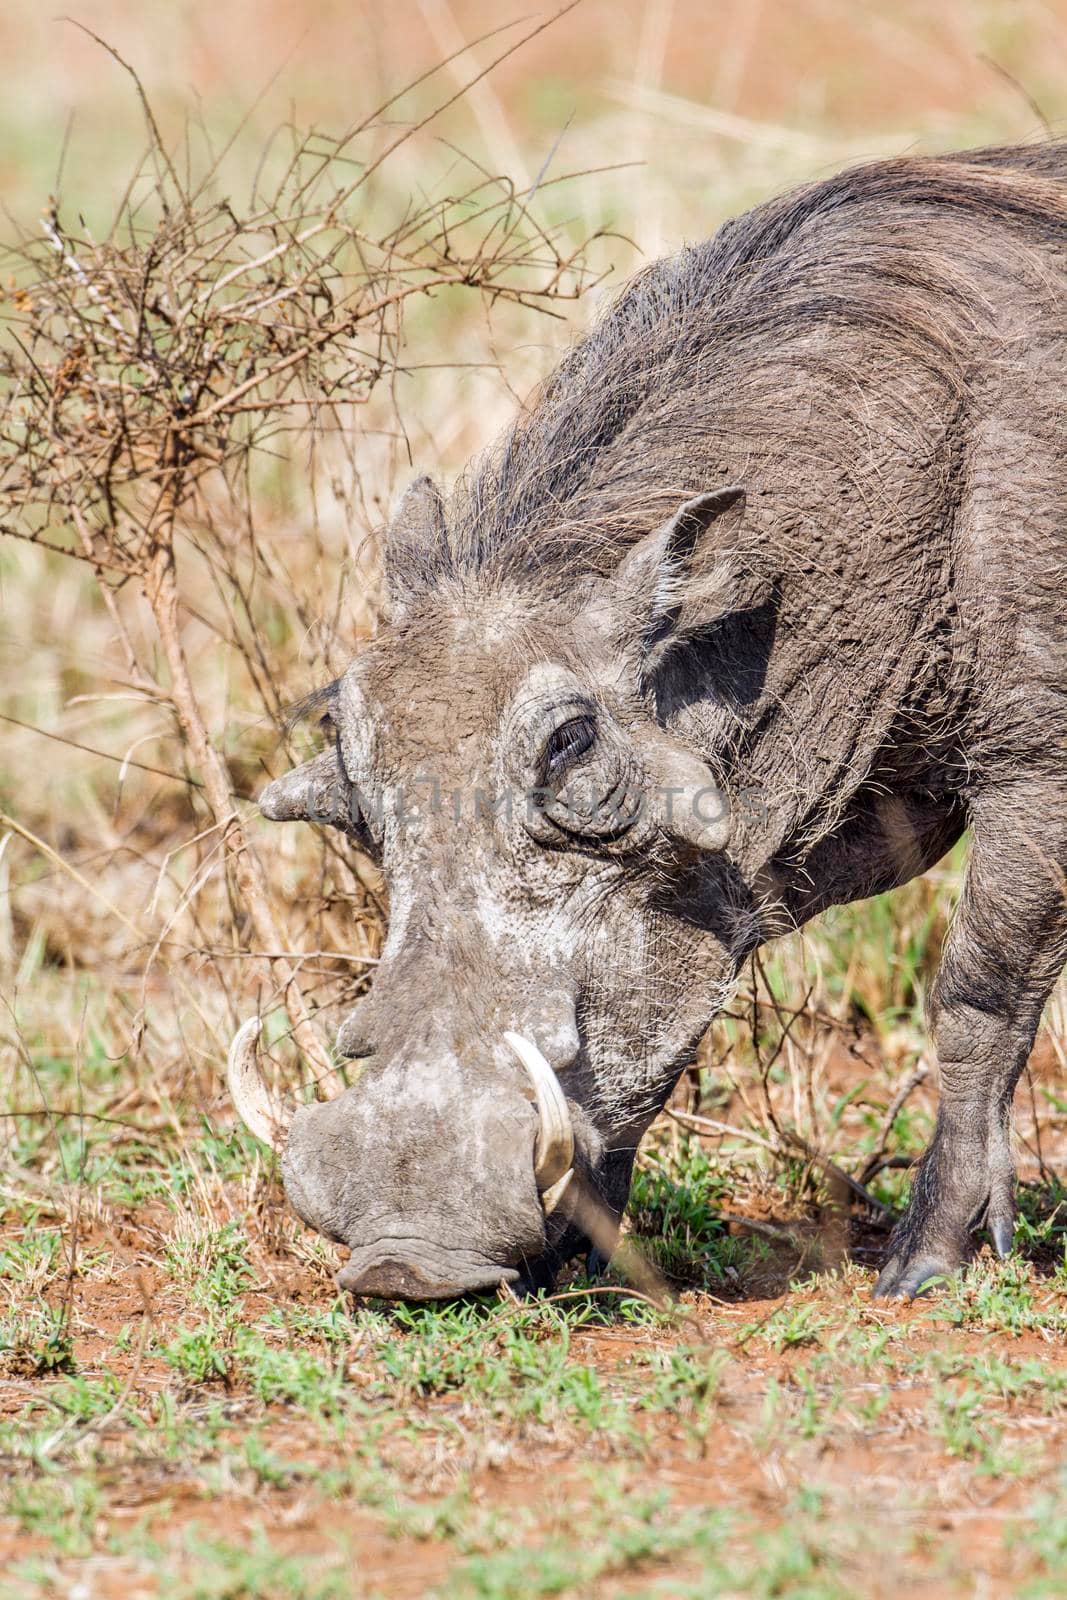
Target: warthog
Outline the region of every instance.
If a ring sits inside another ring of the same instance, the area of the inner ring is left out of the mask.
[[[368,1059],[354,1088],[295,1112],[267,1093],[256,1062],[254,1021],[235,1040],[229,1078],[244,1120],[279,1146],[288,1198],[309,1225],[352,1249],[338,1282],[355,1293],[427,1298],[509,1282],[541,1284],[588,1239],[595,1204],[616,1220],[625,1205],[635,1149],[753,949],[829,907],[888,890],[928,868],[970,827],[970,864],[927,1007],[942,1080],[937,1126],[875,1292],[903,1297],[966,1261],[983,1224],[1001,1256],[1012,1248],[1014,1209],[1009,1107],[1045,1002],[1067,956],[1067,459],[1062,410],[1067,381],[1067,144],[872,163],[767,203],[637,276],[447,502],[425,477],[411,486],[384,538],[391,625],[321,697],[336,744],[264,790],[264,815],[334,824],[381,862],[391,891],[391,923],[371,994],[340,1027],[339,1051]]]

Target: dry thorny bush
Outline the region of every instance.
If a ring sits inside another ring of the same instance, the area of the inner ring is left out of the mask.
[[[336,670],[376,618],[376,567],[372,533],[385,508],[367,492],[368,462],[385,435],[403,450],[403,420],[395,389],[405,369],[404,315],[411,302],[449,292],[481,296],[489,312],[508,304],[549,311],[594,282],[584,246],[568,251],[536,216],[537,195],[468,164],[469,185],[428,201],[380,182],[405,141],[457,96],[448,94],[416,127],[389,125],[389,102],[336,138],[284,128],[263,153],[245,202],[219,190],[220,152],[197,165],[192,137],[178,153],[168,152],[140,83],[131,72],[145,115],[149,144],[103,239],[57,203],[10,249],[0,368],[0,529],[84,564],[92,572],[114,636],[110,686],[156,713],[151,736],[136,725],[123,770],[176,777],[185,792],[151,796],[116,848],[163,855],[145,910],[111,901],[101,858],[79,873],[14,816],[3,825],[52,859],[125,935],[111,965],[141,972],[141,1003],[131,1020],[134,1043],[153,1019],[146,1001],[154,974],[169,973],[192,999],[188,966],[231,999],[231,1022],[249,1006],[249,976],[256,974],[261,1012],[283,1005],[298,1051],[316,1075],[330,1070],[330,1058],[311,1016],[318,1005],[350,1002],[373,962],[383,905],[373,869],[330,838],[302,845],[299,909],[284,841],[276,847],[269,873],[250,833],[251,797],[265,771],[286,766],[292,737],[278,671],[279,636],[295,642],[307,666]],[[278,466],[296,462],[308,488],[302,557],[294,567]],[[171,761],[147,762],[136,748],[158,734],[164,717]],[[238,748],[223,718],[234,700],[246,710]]]

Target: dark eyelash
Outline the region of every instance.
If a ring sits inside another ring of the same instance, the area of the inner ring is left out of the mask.
[[[583,755],[592,747],[596,734],[596,726],[592,715],[583,715],[569,720],[553,730],[546,743],[543,756],[544,776],[549,777],[555,774],[565,765]]]

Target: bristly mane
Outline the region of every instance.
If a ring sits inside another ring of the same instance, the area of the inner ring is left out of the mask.
[[[445,546],[405,556],[421,564],[416,586],[428,591],[447,578],[509,576],[552,586],[579,571],[606,571],[622,550],[689,495],[743,476],[751,440],[775,438],[807,459],[834,460],[834,420],[820,414],[813,422],[810,396],[820,390],[843,398],[865,382],[869,349],[898,370],[904,391],[917,371],[944,394],[965,391],[970,352],[990,314],[982,293],[992,272],[1038,272],[1030,246],[1064,238],[1067,221],[1067,142],[1032,147],[984,150],[943,158],[904,158],[862,166],[769,202],[724,225],[714,237],[640,271],[590,333],[572,349],[499,443],[470,467],[451,500]],[[838,430],[838,457],[853,447],[846,428]],[[960,259],[960,225],[967,229],[969,259]]]

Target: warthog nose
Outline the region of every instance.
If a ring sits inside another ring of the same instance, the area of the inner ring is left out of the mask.
[[[351,1058],[365,1057],[374,1054],[376,1026],[370,997],[366,997],[357,1003],[341,1024],[337,1037],[337,1049],[341,1056]]]
[[[458,1264],[453,1270],[445,1262],[437,1269],[385,1255],[365,1265],[358,1265],[353,1258],[338,1275],[336,1280],[339,1287],[358,1296],[407,1299],[419,1301],[449,1298],[470,1292],[494,1288],[503,1280],[514,1281],[519,1275],[514,1267],[496,1268],[487,1263],[483,1268]]]
[[[351,1280],[345,1279],[345,1274],[341,1274],[338,1281],[355,1294],[365,1296],[397,1297],[416,1299],[433,1298],[446,1290],[426,1276],[418,1267],[393,1258],[386,1258],[366,1268]]]

